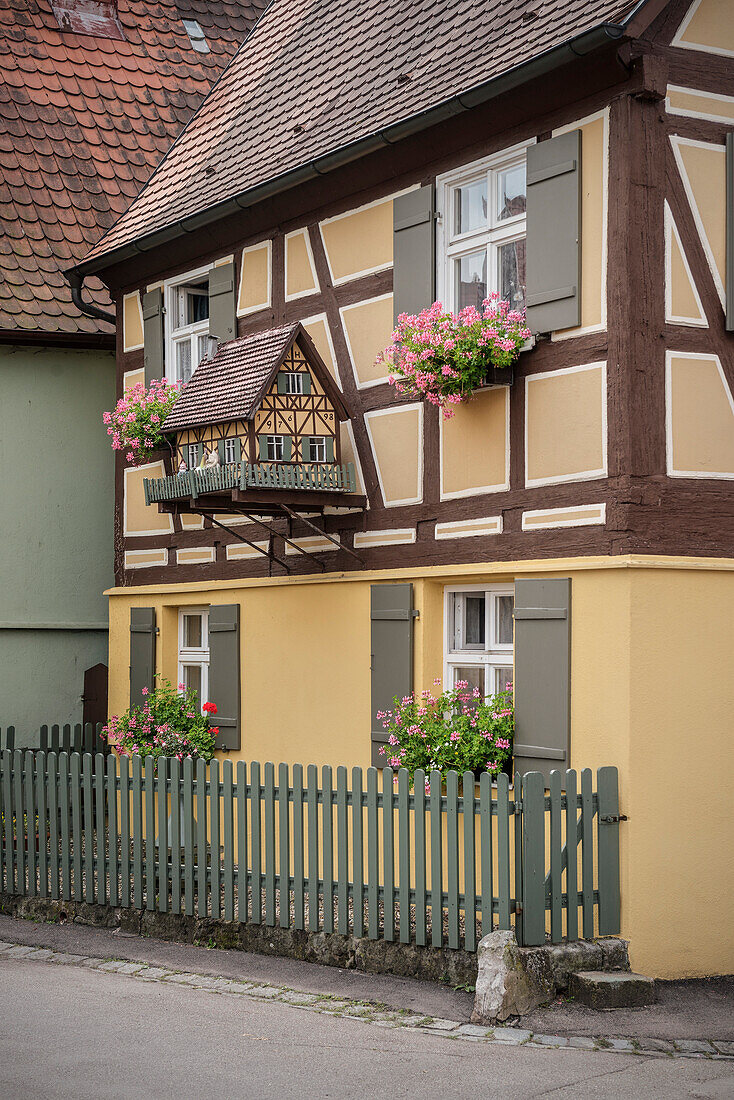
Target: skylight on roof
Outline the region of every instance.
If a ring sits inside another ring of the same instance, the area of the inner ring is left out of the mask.
[[[192,19],[183,19],[182,22],[190,40],[192,46],[197,52],[206,53],[211,52],[206,39],[205,34],[197,21]]]
[[[98,37],[125,41],[123,29],[118,19],[117,0],[54,0],[52,6],[60,31],[83,36]]]

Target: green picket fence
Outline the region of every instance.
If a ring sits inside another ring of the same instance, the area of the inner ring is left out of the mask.
[[[95,754],[101,752],[106,755],[110,750],[106,739],[102,737],[103,724],[78,723],[74,724],[43,724],[33,731],[30,744],[25,747],[35,750],[41,750],[45,752],[87,752]],[[16,733],[15,725],[0,728],[0,751],[15,749]]]
[[[264,925],[474,951],[480,936],[491,930],[514,927],[520,942],[529,945],[619,932],[618,776],[616,767],[600,768],[594,792],[591,771],[554,773],[547,792],[541,773],[497,777],[496,787],[485,773],[477,785],[473,773],[424,776],[417,771],[413,791],[406,770],[351,769],[316,768],[267,763],[180,761],[15,750],[0,753],[0,887],[6,894],[81,901]]]

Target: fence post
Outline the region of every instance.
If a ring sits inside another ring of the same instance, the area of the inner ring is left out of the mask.
[[[597,822],[598,840],[598,888],[599,892],[598,925],[600,935],[617,934],[620,930],[620,881],[618,773],[616,767],[600,767],[597,772],[598,812]]]
[[[545,837],[544,776],[539,772],[529,772],[522,778],[522,810],[520,822],[523,837],[522,898],[522,913],[523,943],[529,946],[542,945],[545,940]]]

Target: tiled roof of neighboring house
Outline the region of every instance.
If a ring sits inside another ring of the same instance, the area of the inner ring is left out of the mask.
[[[281,362],[295,335],[302,327],[296,323],[238,338],[223,344],[213,356],[202,361],[187,384],[163,426],[165,431],[177,430],[207,423],[252,419],[259,406],[268,379]]]
[[[0,330],[73,334],[112,331],[108,324],[81,315],[73,304],[63,271],[79,261],[128,207],[234,53],[263,8],[266,0],[119,0],[119,4],[69,0],[3,0],[0,9]],[[94,278],[86,284],[87,297],[101,308],[109,308],[110,298],[101,283]],[[183,19],[199,24],[207,46],[188,34]],[[78,27],[82,34],[61,30],[62,25]]]
[[[641,6],[634,0],[531,0],[525,5],[512,0],[339,0],[339,4],[315,0],[274,0],[200,111],[182,133],[164,163],[130,209],[88,256],[90,261],[185,218],[200,213],[300,167],[306,170],[316,158],[329,156],[499,76],[604,24],[616,24]]]

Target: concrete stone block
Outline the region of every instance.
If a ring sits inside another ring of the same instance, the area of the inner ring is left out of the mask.
[[[569,991],[580,1003],[597,1010],[618,1008],[639,1007],[654,1003],[656,999],[654,979],[642,975],[621,971],[580,971],[570,976]]]
[[[496,931],[482,938],[477,948],[478,964],[474,1007],[471,1019],[474,1024],[492,1024],[506,1020],[510,1016],[527,1014],[549,998],[549,993],[539,967],[534,965],[528,966],[528,961],[519,948],[513,931]],[[542,956],[533,956],[533,960],[543,962]]]

